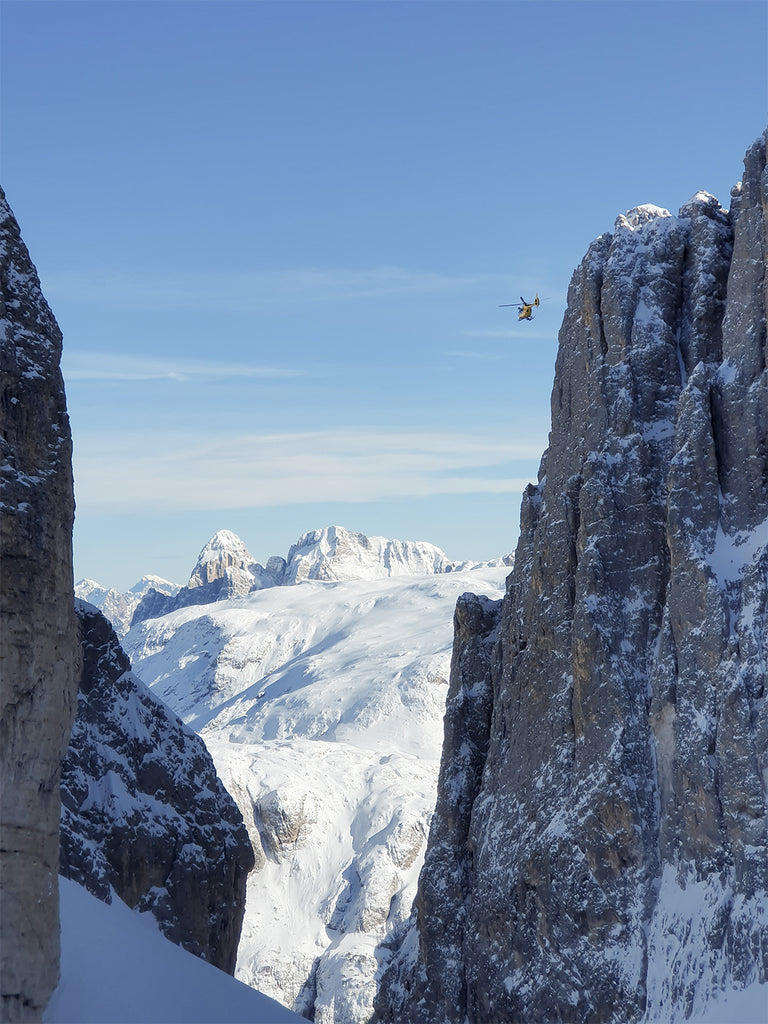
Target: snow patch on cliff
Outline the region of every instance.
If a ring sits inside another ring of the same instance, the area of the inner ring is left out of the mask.
[[[727,879],[712,875],[700,880],[690,877],[681,880],[674,866],[665,865],[661,879],[657,902],[648,930],[647,1006],[643,1024],[676,1024],[691,1020],[701,1024],[761,1024],[768,1019],[768,984],[759,984],[757,963],[746,964],[746,977],[734,980],[729,974],[727,958],[722,949],[725,927],[730,916],[749,917],[759,929],[768,930],[768,906],[759,896],[749,900],[735,894]],[[683,998],[678,997],[681,977],[687,981]]]

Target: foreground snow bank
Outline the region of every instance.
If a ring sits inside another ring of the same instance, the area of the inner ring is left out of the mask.
[[[149,1024],[161,1021],[165,1024],[246,1024],[280,1024],[304,1020],[279,1004],[163,938],[151,913],[138,914],[116,898],[111,905],[104,904],[73,882],[60,877],[61,928],[62,934],[61,980],[42,1019],[48,1024]]]

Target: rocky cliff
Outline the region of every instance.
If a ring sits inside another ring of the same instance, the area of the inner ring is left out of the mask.
[[[70,432],[60,365],[62,336],[54,317],[41,292],[39,279],[10,208],[0,189],[0,481],[3,489],[0,510],[0,620],[3,626],[0,647],[0,825],[0,979],[2,1020],[38,1020],[58,980],[59,951],[58,862],[59,772],[73,719],[79,647],[73,603],[72,536],[74,509]]]
[[[675,218],[657,207],[643,206],[617,219],[614,233],[597,238],[572,278],[560,339],[552,401],[552,428],[537,483],[523,495],[520,539],[506,597],[498,607],[468,596],[459,603],[438,798],[410,933],[396,953],[379,993],[378,1018],[411,1021],[660,1021],[696,1017],[715,991],[768,981],[768,705],[765,690],[768,655],[768,351],[766,347],[767,133],[747,151],[744,176],[727,211],[707,193],[697,193]]]
[[[233,974],[245,906],[245,886],[255,860],[241,814],[220,781],[204,743],[139,681],[108,620],[93,607],[79,603],[83,656],[75,721],[61,779],[61,874],[78,882],[107,903],[114,893],[132,908],[152,911],[166,937],[227,972]]]

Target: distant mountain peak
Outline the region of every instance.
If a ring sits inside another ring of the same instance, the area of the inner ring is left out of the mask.
[[[154,589],[162,593],[175,594],[178,590],[180,586],[162,577],[152,574],[144,574],[141,578],[128,592],[140,597],[147,593],[150,588]]]
[[[204,559],[207,554],[224,550],[233,551],[244,552],[248,554],[246,546],[239,536],[230,530],[223,529],[216,532],[200,554],[200,560]]]
[[[105,586],[94,580],[85,577],[76,583],[74,589],[75,598],[84,601],[98,609],[110,620],[118,635],[123,637],[130,627],[134,612],[144,597],[151,591],[169,599],[178,592],[179,586],[159,576],[147,574],[125,593]]]
[[[382,537],[370,537],[336,525],[305,533],[289,551],[285,576],[286,582],[296,583],[308,579],[331,581],[380,578],[389,576],[430,574],[448,571],[453,565],[443,551],[430,543],[392,540]]]
[[[650,221],[661,218],[672,218],[671,212],[664,208],[651,204],[642,204],[617,217],[615,223],[615,229],[626,228],[632,230],[636,230]]]
[[[84,577],[75,583],[75,588],[94,590],[106,591],[107,588],[104,588],[101,584],[94,580],[86,577]]]
[[[220,579],[226,575],[228,569],[241,569],[252,573],[256,562],[244,543],[236,534],[228,530],[219,530],[201,551],[187,586],[191,588],[206,585]]]

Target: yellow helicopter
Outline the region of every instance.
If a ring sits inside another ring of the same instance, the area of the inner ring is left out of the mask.
[[[518,320],[533,320],[533,307],[538,307],[541,301],[536,293],[535,299],[528,304],[521,296],[519,305],[515,303],[507,304],[500,304],[500,308],[517,305],[518,309]]]

